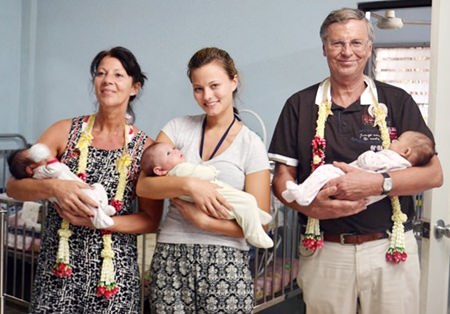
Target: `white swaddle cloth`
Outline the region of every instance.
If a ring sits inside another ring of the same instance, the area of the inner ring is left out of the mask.
[[[98,207],[89,207],[95,215],[90,219],[96,229],[101,229],[110,227],[115,224],[111,216],[115,214],[115,210],[113,206],[109,205],[106,191],[102,185],[98,183],[92,184],[93,189],[83,189],[82,191],[93,200],[97,202]],[[55,159],[52,159],[45,165],[40,166],[34,169],[33,179],[45,179],[52,178],[64,180],[73,180],[83,182],[77,175],[70,171],[70,169],[64,164]],[[38,142],[29,149],[29,156],[35,163],[50,158],[50,152],[47,146]],[[56,202],[56,199],[51,198],[50,201]]]

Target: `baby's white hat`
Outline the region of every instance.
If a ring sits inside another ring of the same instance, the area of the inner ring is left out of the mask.
[[[35,162],[39,162],[43,160],[48,159],[50,156],[50,151],[46,144],[38,143],[36,144],[34,144],[29,150],[29,158],[30,158]]]

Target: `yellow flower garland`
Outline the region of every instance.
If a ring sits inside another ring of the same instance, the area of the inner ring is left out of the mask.
[[[57,254],[57,260],[53,270],[54,275],[61,278],[70,276],[72,272],[72,268],[70,264],[69,246],[68,241],[72,233],[69,228],[69,223],[65,220],[63,220],[60,229],[58,230],[58,234],[60,238],[59,243]]]
[[[102,296],[108,299],[117,293],[119,289],[115,281],[115,273],[113,261],[114,256],[114,252],[112,248],[112,237],[111,232],[106,231],[102,231],[103,249],[101,253],[103,260],[100,278],[97,288],[97,295]],[[123,198],[126,186],[126,182],[128,174],[128,168],[132,161],[127,149],[128,143],[129,126],[126,123],[124,133],[125,137],[125,141],[121,157],[117,160],[116,167],[119,174],[119,180],[114,198],[110,203],[115,207],[117,212],[121,209],[123,202]],[[58,232],[60,237],[57,258],[57,263],[54,269],[54,273],[59,277],[67,277],[71,275],[71,269],[69,257],[69,247],[68,240],[71,234],[69,227],[69,223],[64,219]],[[86,179],[86,173],[88,153],[88,149],[91,144],[93,139],[92,130],[95,120],[95,115],[90,115],[88,119],[86,128],[81,135],[76,147],[80,152],[77,173],[84,182]]]
[[[325,149],[326,143],[324,135],[325,131],[325,124],[329,115],[332,115],[331,108],[331,101],[328,96],[330,85],[328,77],[321,84],[323,91],[322,101],[319,105],[316,132],[312,145],[313,149],[312,167],[312,171],[325,162]],[[393,211],[392,218],[393,224],[392,233],[390,237],[390,245],[386,254],[386,260],[389,262],[398,263],[406,260],[407,256],[405,251],[404,230],[403,223],[407,221],[407,216],[402,212],[398,196],[394,196],[390,198]],[[382,145],[384,149],[388,148],[390,144],[390,137],[386,122],[387,112],[387,107],[383,104],[379,104],[373,92],[374,82],[369,79],[369,88],[372,98],[372,104],[369,108],[369,112],[375,119],[374,123],[379,129],[382,141]],[[308,220],[304,237],[302,242],[305,247],[313,252],[317,249],[322,247],[323,243],[321,237],[319,220],[308,216]]]
[[[325,152],[326,142],[324,137],[325,129],[325,123],[329,115],[333,115],[331,108],[332,102],[328,99],[329,81],[328,79],[323,82],[323,94],[322,101],[318,109],[318,116],[316,124],[316,133],[312,143],[312,163],[311,167],[313,172],[317,168],[325,163]],[[304,238],[302,241],[303,245],[309,250],[313,252],[323,246],[323,240],[321,239],[320,226],[319,220],[308,216],[308,219]]]
[[[403,223],[407,221],[407,216],[401,211],[401,207],[398,196],[390,197],[393,213],[391,217],[393,224],[392,233],[390,237],[390,245],[386,254],[386,260],[393,263],[397,263],[407,260],[407,255],[405,250],[404,227]],[[391,142],[386,122],[387,112],[387,106],[379,104],[373,92],[372,88],[370,88],[372,98],[373,106],[371,111],[375,118],[374,125],[379,127],[382,142],[383,149],[389,148]]]

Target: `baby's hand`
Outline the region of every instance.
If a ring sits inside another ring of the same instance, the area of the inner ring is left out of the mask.
[[[104,208],[94,208],[95,214],[93,218],[91,218],[91,221],[95,228],[99,229],[103,229],[108,228],[114,225],[114,222],[112,218],[105,213]]]

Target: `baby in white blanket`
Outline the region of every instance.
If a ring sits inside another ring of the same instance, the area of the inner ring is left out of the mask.
[[[434,144],[428,137],[421,133],[413,131],[405,131],[398,139],[393,140],[389,148],[377,152],[367,151],[363,153],[354,161],[350,165],[367,171],[379,173],[398,170],[413,166],[419,166],[427,164],[435,153]],[[330,164],[321,165],[304,180],[302,184],[297,184],[291,181],[286,181],[286,190],[282,192],[283,198],[288,202],[296,201],[299,205],[308,206],[315,198],[324,185],[331,180],[345,174],[342,170]],[[376,195],[368,198],[368,204],[376,202],[387,196],[385,195]]]
[[[51,158],[49,149],[46,145],[38,143],[29,148],[16,151],[8,157],[9,170],[12,176],[18,179],[30,177],[36,179],[49,179],[76,180],[81,182],[83,181],[64,164],[60,162],[55,158]],[[108,199],[106,191],[101,184],[95,183],[92,185],[93,189],[83,189],[84,193],[97,202],[98,208],[89,207],[95,213],[91,220],[94,226],[98,229],[103,229],[114,225],[113,219],[109,216],[115,215],[115,211],[114,207],[108,204]],[[55,202],[55,198],[49,200]]]
[[[236,219],[237,223],[241,226],[245,238],[251,245],[262,248],[269,248],[273,246],[273,242],[262,226],[264,224],[268,224],[272,218],[270,214],[258,208],[257,202],[254,196],[249,193],[237,189],[217,179],[218,170],[211,166],[188,163],[184,161],[184,157],[180,150],[167,143],[155,143],[145,150],[141,159],[141,170],[148,176],[162,176],[166,175],[173,176],[187,176],[194,177],[215,183],[218,187],[218,192],[232,205],[233,210],[230,214],[230,219]],[[192,202],[191,198],[184,196],[181,199]]]

